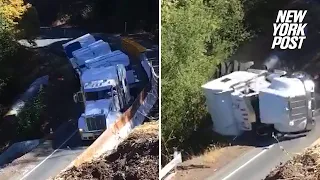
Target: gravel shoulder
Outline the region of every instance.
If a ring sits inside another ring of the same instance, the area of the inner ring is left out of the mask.
[[[189,160],[185,161],[179,166],[178,167],[178,171],[175,177],[175,179],[191,180],[197,180],[195,179],[201,180],[213,175],[211,174],[217,171],[236,158],[242,155],[252,148],[248,146],[228,146],[226,147],[221,147],[223,148],[209,150],[203,154],[199,156],[192,158]]]

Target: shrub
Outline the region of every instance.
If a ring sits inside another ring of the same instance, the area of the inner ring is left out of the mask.
[[[30,4],[25,4],[23,0],[0,0],[0,15],[3,19],[2,24],[1,23],[2,28],[9,29],[13,30],[14,26],[17,25],[18,21],[27,10],[30,6]]]
[[[15,36],[18,31],[16,28],[16,26],[24,13],[25,13],[30,6],[29,4],[25,4],[23,0],[0,0],[0,69],[0,94],[2,89],[6,84],[9,77],[7,76],[9,76],[6,72],[5,60],[10,60],[10,57],[16,52],[17,46],[16,42],[14,40]]]
[[[187,146],[186,141],[189,139],[193,132],[197,130],[200,123],[207,115],[204,100],[204,96],[201,89],[201,85],[205,83],[213,73],[216,64],[226,59],[232,54],[239,44],[248,38],[249,33],[246,32],[243,23],[243,9],[240,0],[232,0],[228,1],[222,0],[207,0],[204,4],[202,0],[176,1],[172,1],[162,0],[162,30],[162,61],[161,59],[162,67],[162,86],[161,92],[162,102],[161,107],[162,115],[161,119],[162,123],[162,140],[170,150],[173,146],[183,148]]]
[[[9,60],[11,55],[13,55],[16,51],[16,43],[13,41],[14,37],[13,33],[11,31],[4,29],[1,28],[1,26],[0,24],[0,95],[4,86],[6,86],[9,76],[5,65],[6,61],[4,60]],[[4,19],[0,17],[0,23],[1,25]]]
[[[38,95],[31,100],[27,102],[25,106],[22,110],[18,115],[18,122],[17,120],[18,125],[17,127],[18,133],[19,135],[30,134],[36,129],[34,128],[40,128],[40,119],[42,114],[45,107],[44,102],[44,91],[40,91]]]

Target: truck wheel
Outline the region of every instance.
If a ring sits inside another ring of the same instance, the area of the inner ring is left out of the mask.
[[[316,124],[316,121],[313,119],[311,120],[308,122],[307,121],[306,130],[309,131],[313,130]]]
[[[257,135],[259,136],[263,136],[263,137],[267,136],[271,136],[272,132],[270,126],[260,126],[262,127],[257,127],[256,132]]]
[[[219,78],[226,75],[236,71],[245,71],[252,67],[254,64],[254,62],[252,61],[247,62],[243,63],[244,62],[239,62],[236,60],[232,61],[224,61],[218,64],[216,68],[216,70],[212,78],[215,79]]]

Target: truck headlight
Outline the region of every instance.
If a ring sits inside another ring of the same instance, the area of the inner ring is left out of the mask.
[[[83,131],[83,129],[79,129],[79,132],[82,133]]]

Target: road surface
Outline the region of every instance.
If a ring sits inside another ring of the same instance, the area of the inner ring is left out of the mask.
[[[50,178],[48,177],[53,177],[59,173],[59,172],[65,168],[79,155],[88,147],[83,145],[83,144],[78,133],[77,123],[72,122],[68,124],[68,128],[59,132],[58,131],[56,142],[54,143],[48,143],[52,146],[57,146],[57,148],[51,148],[50,154],[41,158],[37,165],[21,177],[21,179],[28,180],[42,180]],[[46,146],[44,143],[42,146]]]
[[[84,144],[81,140],[77,130],[77,125],[76,120],[72,120],[67,122],[60,127],[54,134],[52,139],[46,141],[35,149],[27,154],[17,159],[10,164],[6,167],[0,170],[0,180],[44,180],[53,177],[66,167],[79,155],[89,146],[91,142],[86,143]]]
[[[275,143],[265,147],[256,148],[250,151],[232,162],[217,172],[212,176],[207,178],[207,180],[237,180],[241,179],[252,180],[259,180],[265,178],[273,168],[281,163],[286,161],[290,159],[296,153],[302,152],[305,148],[309,146],[320,137],[320,115],[316,118],[318,122],[316,125],[315,129],[304,137],[283,141],[279,143]]]

